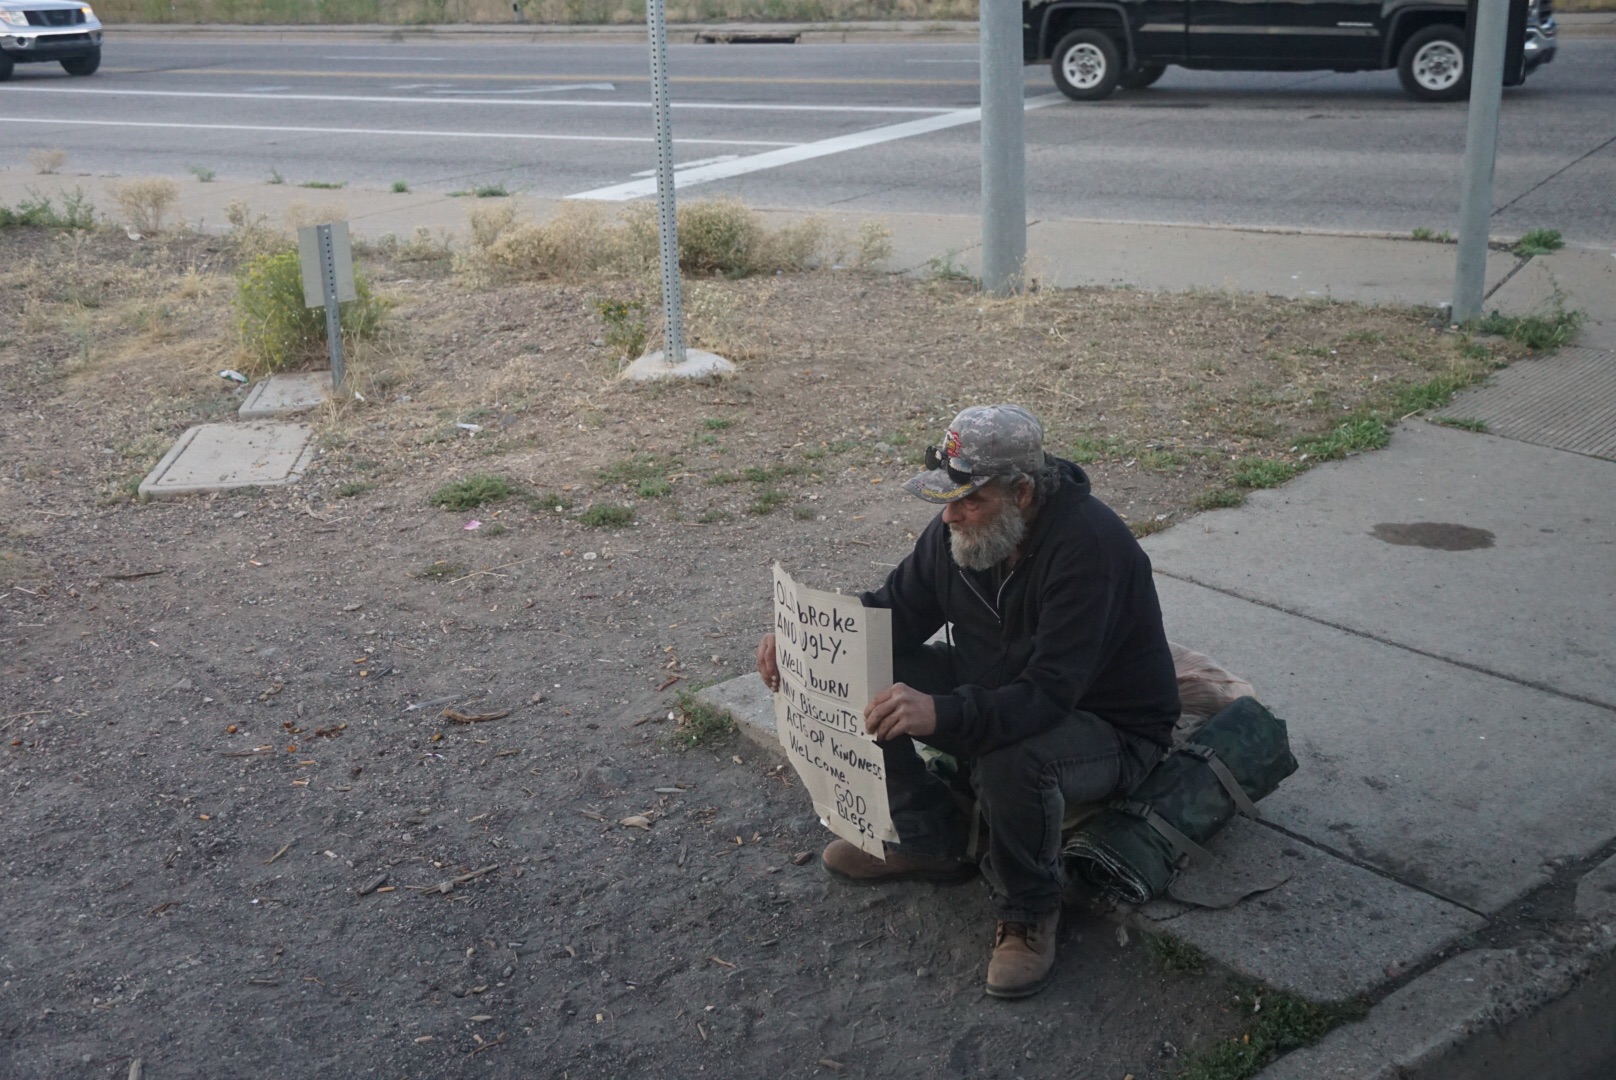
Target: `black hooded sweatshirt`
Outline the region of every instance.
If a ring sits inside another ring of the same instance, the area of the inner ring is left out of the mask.
[[[952,624],[952,671],[960,684],[950,693],[935,695],[937,730],[923,741],[956,756],[972,758],[1049,730],[1076,709],[1092,713],[1121,729],[1166,747],[1180,710],[1175,673],[1148,558],[1117,514],[1091,494],[1089,478],[1076,464],[1052,458],[1063,480],[1035,516],[1015,568],[973,572],[957,566],[950,553],[950,531],[939,515],[927,526],[910,555],[890,573],[882,589],[862,594],[863,605],[892,610],[894,654],[916,651],[945,623]]]

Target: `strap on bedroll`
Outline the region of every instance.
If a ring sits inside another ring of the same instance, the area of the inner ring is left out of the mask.
[[[1177,748],[1177,752],[1188,754],[1204,762],[1209,768],[1233,801],[1240,812],[1255,820],[1261,818],[1260,812],[1229,769],[1211,748],[1191,741]]]
[[[1123,800],[1112,805],[1114,809],[1141,819],[1163,836],[1189,863],[1209,866],[1217,864],[1217,858],[1167,821],[1149,805],[1135,800]]]

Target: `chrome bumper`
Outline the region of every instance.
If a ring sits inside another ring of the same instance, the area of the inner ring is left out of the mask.
[[[55,57],[80,53],[88,49],[101,47],[103,36],[99,21],[58,28],[31,28],[0,34],[0,51],[14,59],[26,59],[32,57]]]
[[[1557,50],[1557,24],[1552,14],[1547,19],[1527,25],[1524,47],[1524,54],[1526,65],[1529,70],[1552,60]]]

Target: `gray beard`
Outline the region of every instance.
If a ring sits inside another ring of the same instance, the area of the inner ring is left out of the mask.
[[[959,526],[950,526],[950,545],[953,558],[958,565],[974,571],[985,571],[1008,559],[1025,538],[1027,525],[1017,505],[1007,500],[1000,513],[993,521],[968,531]]]

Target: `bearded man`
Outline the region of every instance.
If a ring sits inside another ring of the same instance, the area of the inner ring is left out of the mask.
[[[942,446],[927,448],[927,471],[907,482],[906,491],[944,507],[879,590],[861,595],[865,606],[891,609],[895,684],[872,700],[863,719],[884,752],[891,814],[899,840],[883,861],[838,838],[821,855],[825,870],[842,881],[865,886],[910,879],[947,883],[969,880],[977,868],[965,860],[969,824],[949,785],[927,767],[913,745],[916,739],[955,758],[989,830],[981,865],[999,908],[985,991],[1000,998],[1037,994],[1052,978],[1062,886],[1059,851],[1065,806],[1122,797],[1133,789],[1165,754],[1180,709],[1175,673],[1147,557],[1118,515],[1091,494],[1089,479],[1078,465],[1044,454],[1042,424],[1021,405],[968,407],[952,421]],[[758,647],[757,669],[772,690],[780,687],[772,633]],[[947,626],[946,641],[928,640]]]

